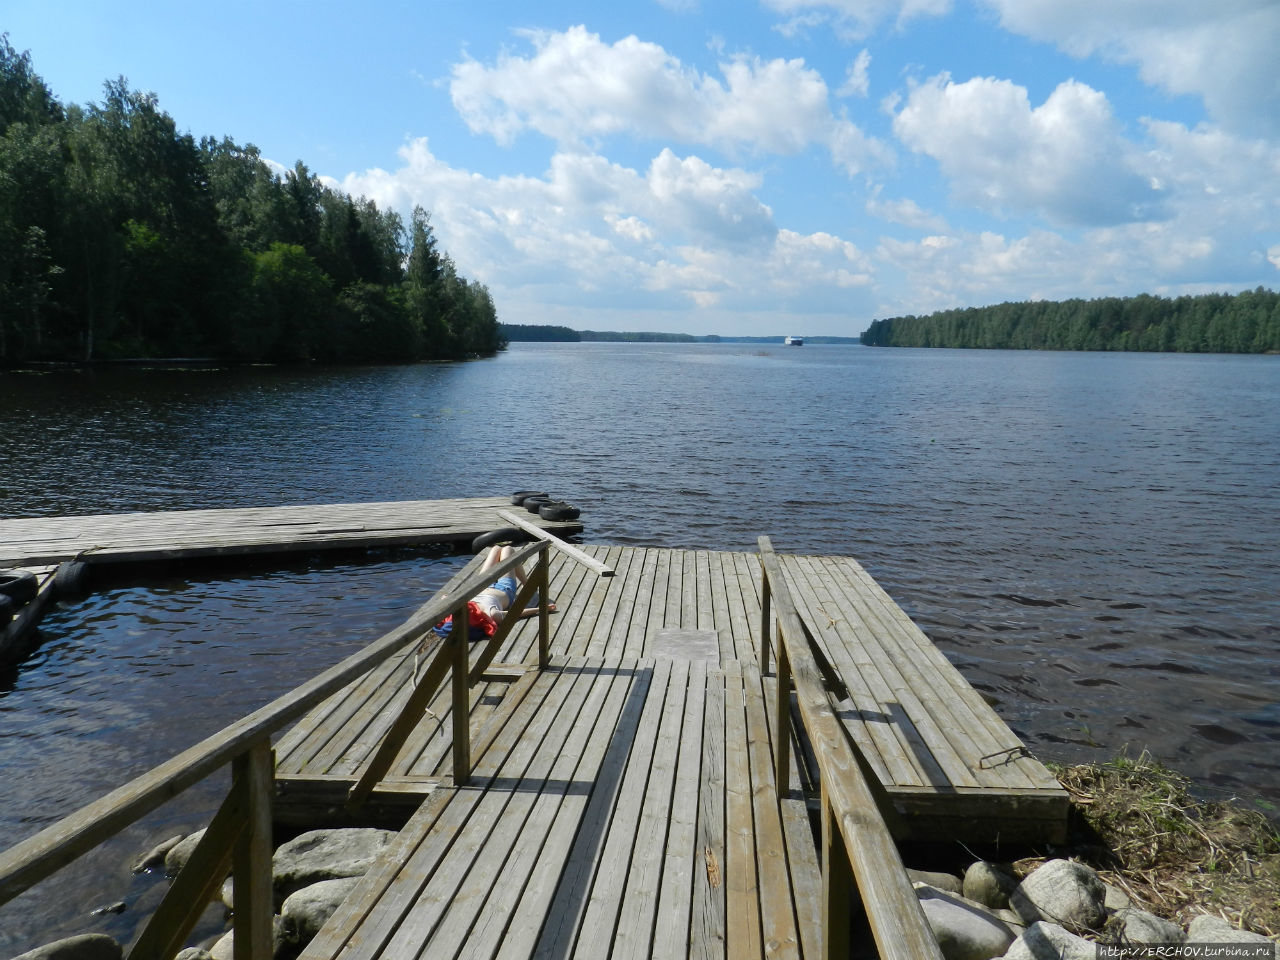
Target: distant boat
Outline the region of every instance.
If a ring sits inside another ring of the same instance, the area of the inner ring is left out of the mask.
[[[803,337],[791,336],[787,336],[784,340],[784,345],[793,346],[801,346],[805,343]]]

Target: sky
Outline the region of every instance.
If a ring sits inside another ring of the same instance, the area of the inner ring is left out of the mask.
[[[64,104],[101,101],[103,81],[123,75],[132,88],[154,93],[182,131],[251,143],[282,170],[300,160],[327,183],[403,214],[421,204],[460,273],[488,285],[504,322],[725,335],[858,335],[872,319],[1008,301],[1229,292],[1280,284],[1280,0],[617,0],[613,2],[444,0],[353,3],[239,0],[201,6],[164,0],[3,0],[0,27]]]

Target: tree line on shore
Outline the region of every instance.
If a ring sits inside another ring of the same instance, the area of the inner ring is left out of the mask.
[[[906,316],[873,321],[861,338],[864,345],[891,346],[1015,349],[1237,353],[1280,352],[1280,294],[1260,287],[1234,295],[1214,294],[1169,299],[1145,294],[1127,298],[1007,303],[991,306],[942,311],[926,316]]]
[[[276,173],[250,144],[180,133],[152,94],[130,90],[124,78],[105,83],[102,103],[63,106],[33,71],[29,54],[16,52],[0,34],[0,365],[43,360],[89,360],[131,357],[210,357],[243,362],[410,362],[491,354],[503,346],[493,300],[485,285],[464,278],[437,244],[428,212],[416,207],[406,227],[399,214],[329,188],[299,160],[292,170]]]

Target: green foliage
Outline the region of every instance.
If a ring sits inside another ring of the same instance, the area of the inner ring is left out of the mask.
[[[34,360],[159,356],[208,356],[253,361],[410,362],[492,353],[504,346],[489,290],[458,275],[452,261],[439,250],[426,211],[416,210],[410,236],[398,215],[326,187],[301,161],[279,176],[252,146],[180,133],[152,94],[131,90],[123,78],[105,83],[102,103],[64,108],[35,74],[27,54],[18,54],[0,34],[0,364]]]
[[[577,332],[568,327],[552,325],[538,325],[500,324],[500,335],[510,342],[578,342],[582,339]]]
[[[1167,299],[1144,294],[1133,298],[1076,299],[1063,302],[1006,303],[994,306],[945,311],[922,317],[908,316],[873,321],[861,340],[866,345],[965,348],[1246,353],[1280,352],[1280,295],[1261,287],[1233,296],[1222,294]]]

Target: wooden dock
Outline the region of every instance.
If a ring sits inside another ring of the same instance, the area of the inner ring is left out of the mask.
[[[1067,798],[1058,781],[1034,758],[988,704],[853,558],[783,556],[779,559],[802,617],[825,664],[839,717],[917,839],[963,837],[973,842],[1061,839]],[[552,558],[550,593],[559,610],[550,620],[553,657],[589,657],[612,663],[710,648],[717,664],[739,663],[759,670],[761,607],[759,557],[748,553],[589,546],[582,549],[617,572],[606,579],[565,558]],[[298,823],[324,814],[352,784],[407,695],[414,662],[408,652],[337,695],[291,731],[277,746],[280,815]],[[377,795],[390,806],[422,802],[449,773],[448,695],[443,691],[400,753]],[[496,659],[512,665],[533,662],[537,625],[527,621],[516,628]],[[477,724],[489,715],[511,685],[499,682],[478,690],[471,707]],[[806,768],[796,773],[810,783],[815,773]]]
[[[205,558],[468,542],[481,533],[505,526],[497,511],[511,508],[508,497],[419,501],[149,512],[67,517],[0,519],[0,567],[32,567],[78,559],[91,564]],[[581,522],[551,522],[529,515],[539,526],[562,536],[582,531]]]
[[[780,555],[761,537],[759,553],[534,543],[484,574],[477,557],[399,628],[301,686],[0,856],[1,903],[222,766],[233,769],[229,796],[129,955],[174,956],[229,870],[235,875],[236,960],[268,955],[271,948],[271,824],[396,823],[400,834],[301,955],[307,960],[395,957],[511,958],[632,957],[766,958],[847,957],[859,924],[883,960],[942,960],[895,846],[900,840],[1059,842],[1065,838],[1068,795],[991,708],[853,558]],[[426,510],[407,533],[407,504],[381,514],[366,504],[329,513],[241,512],[260,523],[235,530],[183,514],[105,537],[109,522],[68,526],[68,556],[161,557],[165,551],[285,550],[344,540],[355,546],[418,542],[471,522],[503,527],[504,501],[459,501],[454,523]],[[526,606],[539,588],[538,616],[504,622],[488,644],[436,639],[430,628],[496,576],[521,562],[531,577],[515,603]],[[47,536],[24,541],[28,561],[54,552]]]
[[[512,508],[508,497],[352,504],[146,512],[65,517],[0,519],[0,568],[34,572],[41,584],[38,600],[21,609],[11,623],[0,623],[0,666],[20,661],[30,653],[32,631],[57,592],[53,574],[58,564],[79,562],[96,568],[163,561],[195,560],[445,544],[469,544],[479,534],[509,525],[499,513]],[[580,521],[548,521],[529,513],[525,522],[563,537],[583,530]]]

